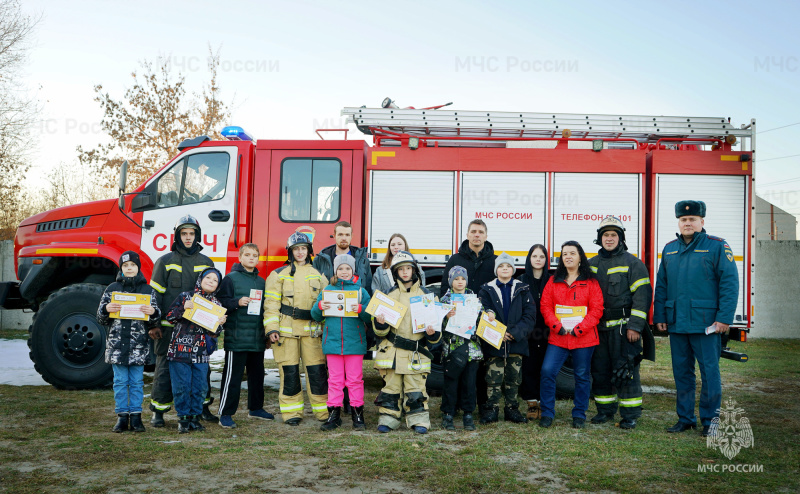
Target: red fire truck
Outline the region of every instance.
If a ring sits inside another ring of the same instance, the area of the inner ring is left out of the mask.
[[[562,242],[576,239],[591,253],[598,221],[610,213],[624,220],[629,249],[646,263],[654,279],[661,248],[674,237],[677,226],[672,207],[680,199],[701,199],[708,204],[707,224],[711,233],[726,238],[736,255],[741,287],[731,339],[743,341],[753,321],[754,169],[755,120],[738,128],[725,118],[531,113],[399,108],[387,98],[381,108],[351,107],[341,111],[364,133],[372,136],[372,145],[360,140],[333,140],[254,140],[238,127],[225,128],[226,141],[212,141],[203,135],[180,143],[179,154],[130,194],[121,189],[119,199],[79,204],[38,214],[20,223],[15,240],[18,282],[0,284],[0,306],[9,309],[27,308],[35,312],[29,340],[30,356],[43,378],[56,387],[79,388],[109,384],[112,373],[103,360],[105,330],[94,318],[102,290],[114,279],[120,254],[129,249],[142,251],[143,274],[149,278],[155,259],[169,251],[176,219],[189,213],[200,220],[204,251],[224,273],[230,269],[243,242],[255,242],[263,249],[258,270],[266,274],[286,260],[285,241],[297,229],[311,233],[316,252],[332,243],[333,224],[343,219],[353,224],[353,245],[367,246],[374,266],[383,259],[391,233],[403,232],[431,282],[440,281],[444,264],[457,250],[471,220],[479,217],[487,223],[490,243],[513,256],[521,269],[530,244],[544,243],[556,262]],[[744,361],[746,356],[725,349],[724,356]]]

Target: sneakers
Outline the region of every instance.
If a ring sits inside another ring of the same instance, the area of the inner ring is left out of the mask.
[[[378,432],[381,433],[388,433],[392,431],[392,430],[389,426],[383,425],[379,425],[377,428]]]
[[[427,434],[428,430],[426,427],[422,426],[414,426],[413,429],[415,433],[420,434]]]
[[[337,428],[342,425],[341,417],[342,407],[328,407],[329,415],[327,419],[319,428],[323,431],[331,431]]]
[[[619,426],[621,429],[625,429],[630,430],[635,429],[636,425],[636,419],[624,418],[619,422]]]
[[[552,417],[542,416],[540,420],[539,421],[539,426],[543,428],[547,428],[551,427],[553,423],[553,419]]]
[[[577,429],[581,429],[585,428],[585,419],[574,417],[573,416],[572,427],[573,428]]]
[[[446,430],[454,431],[455,427],[453,421],[453,416],[449,414],[444,414],[442,418],[442,428]]]
[[[137,432],[145,432],[145,428],[142,422],[141,417],[141,413],[130,413],[130,430]]]
[[[602,424],[610,421],[613,420],[613,415],[607,414],[602,412],[598,412],[593,418],[592,416],[591,423],[594,424]]]
[[[513,423],[524,424],[528,422],[528,421],[521,413],[517,407],[504,407],[504,421],[509,421]]]
[[[296,417],[286,420],[285,419],[285,423],[290,426],[299,426],[302,420],[302,418]]]
[[[192,431],[202,432],[206,430],[204,426],[201,424],[200,420],[202,417],[202,415],[195,415],[191,417],[189,426]]]
[[[221,415],[219,419],[219,424],[222,428],[231,429],[236,428],[237,424],[233,421],[232,416],[228,415]]]
[[[541,418],[541,410],[540,405],[538,400],[527,400],[528,406],[526,417],[527,421],[537,420]]]
[[[118,419],[116,423],[112,428],[112,432],[117,433],[121,433],[125,431],[129,430],[129,413],[122,413],[118,415]]]
[[[480,424],[486,424],[498,422],[499,410],[499,406],[487,406],[482,409],[481,413]]]
[[[263,409],[256,410],[251,410],[248,414],[248,418],[252,418],[266,420],[274,420],[274,415],[268,412]]]
[[[476,428],[472,414],[464,414],[463,419],[463,427],[465,431],[474,431],[477,429]]]

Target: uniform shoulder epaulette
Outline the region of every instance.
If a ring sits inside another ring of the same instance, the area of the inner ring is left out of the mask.
[[[720,237],[715,236],[711,235],[706,235],[709,239],[717,241],[724,243],[727,243],[726,240]]]
[[[665,250],[666,248],[666,247],[673,243],[677,243],[678,241],[678,239],[677,238],[669,242],[665,245]]]

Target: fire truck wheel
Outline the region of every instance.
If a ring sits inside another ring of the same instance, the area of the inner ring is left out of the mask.
[[[574,373],[571,356],[569,357],[563,365],[556,377],[556,396],[560,399],[573,399],[575,388]]]
[[[79,389],[109,386],[113,380],[113,373],[110,365],[105,363],[104,358],[106,331],[96,320],[96,312],[105,287],[95,284],[75,284],[60,289],[50,295],[40,306],[29,329],[28,345],[30,350],[29,355],[36,369],[47,382],[60,389]]]

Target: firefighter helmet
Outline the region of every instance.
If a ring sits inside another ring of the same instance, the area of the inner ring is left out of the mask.
[[[308,253],[309,259],[313,256],[313,246],[311,241],[308,236],[304,233],[299,232],[295,232],[290,235],[287,241],[286,249],[287,249],[289,263],[290,262],[294,261],[292,250],[295,246],[302,245],[306,245],[308,249]]]
[[[201,229],[199,223],[197,219],[190,215],[187,215],[180,218],[176,223],[174,228],[174,232],[177,237],[183,228],[189,227],[194,229],[196,233],[196,237],[200,237]]]
[[[399,267],[403,265],[410,264],[413,269],[412,281],[415,282],[421,279],[421,274],[419,266],[413,255],[406,251],[401,251],[394,255],[393,257],[390,269],[396,280],[398,278],[396,274]]]
[[[602,220],[597,230],[597,238],[595,239],[595,243],[602,246],[602,238],[603,232],[610,229],[614,229],[618,233],[620,240],[620,244],[626,247],[625,244],[625,228],[621,220],[615,216],[609,215]]]

